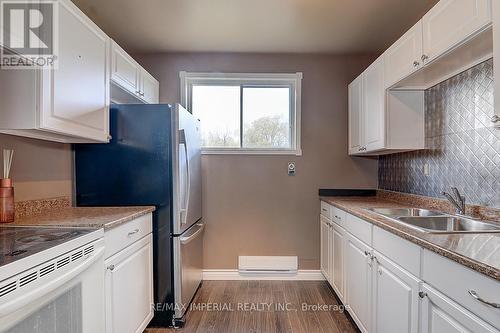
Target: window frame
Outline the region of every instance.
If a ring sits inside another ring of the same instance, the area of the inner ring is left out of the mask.
[[[192,89],[193,85],[240,85],[241,100],[243,87],[259,87],[257,88],[287,87],[291,88],[290,99],[290,148],[249,148],[243,147],[243,110],[241,109],[242,101],[240,103],[240,148],[228,147],[229,148],[218,147],[202,147],[202,154],[208,154],[221,155],[225,154],[232,155],[294,155],[298,156],[302,155],[301,144],[301,83],[303,75],[301,72],[293,73],[220,73],[192,72],[180,71],[180,81],[181,103],[188,111],[192,112],[191,108],[192,104]]]

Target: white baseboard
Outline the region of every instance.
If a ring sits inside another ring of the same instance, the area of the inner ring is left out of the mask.
[[[294,273],[275,273],[271,272],[267,273],[241,273],[236,269],[205,269],[203,272],[203,280],[275,280],[318,281],[326,280],[320,270],[299,270]]]

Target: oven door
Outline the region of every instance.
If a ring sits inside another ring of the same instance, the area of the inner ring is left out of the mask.
[[[35,267],[12,278],[2,282],[2,286],[12,286],[12,290],[0,296],[0,332],[19,333],[39,332],[44,333],[60,332],[83,333],[97,333],[105,331],[104,304],[104,250],[103,241],[99,240],[72,251]]]

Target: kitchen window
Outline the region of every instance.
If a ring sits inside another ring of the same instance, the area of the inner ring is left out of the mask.
[[[199,73],[181,72],[181,104],[201,120],[202,154],[256,154],[301,155],[300,140],[300,114],[302,73],[282,74]]]

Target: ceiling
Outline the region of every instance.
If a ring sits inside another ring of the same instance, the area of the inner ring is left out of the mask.
[[[109,35],[130,52],[165,52],[180,51],[203,52],[330,53],[345,54],[381,52],[421,18],[439,0],[72,0]]]

